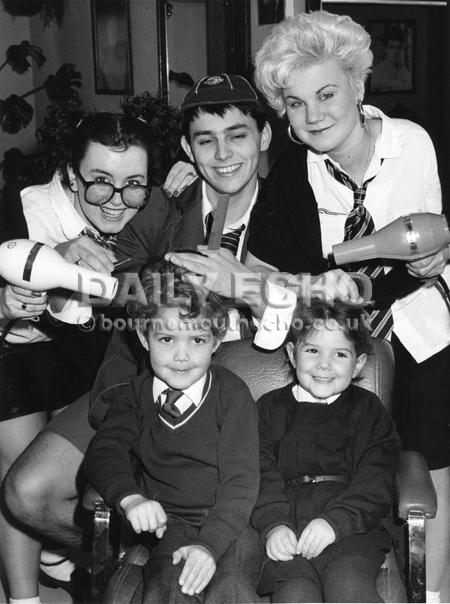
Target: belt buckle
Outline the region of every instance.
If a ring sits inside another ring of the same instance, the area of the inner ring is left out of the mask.
[[[308,482],[313,483],[317,482],[317,476],[315,475],[308,475]]]

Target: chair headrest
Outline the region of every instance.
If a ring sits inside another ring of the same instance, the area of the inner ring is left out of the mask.
[[[283,346],[273,351],[266,351],[256,348],[252,343],[251,339],[242,340],[223,343],[213,357],[213,363],[228,368],[244,380],[248,386],[255,400],[257,400],[268,391],[284,386],[292,380],[294,376]],[[391,346],[389,342],[373,337],[373,352],[369,355],[368,360],[361,374],[362,378],[357,384],[377,394],[387,409],[391,411],[394,369],[394,360]]]

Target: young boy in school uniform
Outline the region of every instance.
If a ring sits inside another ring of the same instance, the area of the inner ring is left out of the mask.
[[[254,590],[242,567],[241,545],[249,546],[245,536],[249,518],[258,494],[259,478],[257,413],[251,394],[243,381],[225,368],[211,365],[211,358],[228,326],[228,308],[218,296],[182,279],[185,270],[163,262],[145,270],[141,281],[149,305],[134,304],[130,312],[139,323],[136,327],[142,344],[149,352],[150,369],[133,380],[116,399],[90,445],[85,462],[87,477],[109,504],[124,514],[136,533],[148,532],[149,560],[144,568],[144,602],[192,602],[192,595],[201,601],[220,602],[252,601]],[[139,460],[141,469],[139,479],[135,478],[130,460],[131,453]]]

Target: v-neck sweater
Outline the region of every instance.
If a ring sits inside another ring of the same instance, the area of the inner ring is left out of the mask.
[[[196,542],[209,548],[216,561],[241,533],[248,521],[258,494],[259,478],[257,414],[255,404],[245,383],[233,373],[221,367],[211,366],[211,387],[203,403],[187,423],[174,430],[162,422],[152,395],[152,376],[148,372],[136,378],[120,392],[120,396],[113,401],[107,416],[97,432],[88,451],[85,466],[89,481],[102,495],[109,505],[118,507],[122,499],[128,495],[138,493],[161,504],[167,514],[180,516],[201,529]],[[135,480],[130,462],[130,452],[137,456],[141,466],[140,478]]]

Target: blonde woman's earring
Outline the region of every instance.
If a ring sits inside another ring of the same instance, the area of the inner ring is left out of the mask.
[[[290,124],[287,129],[289,138],[295,143],[300,145],[304,145],[304,142],[296,136],[296,135],[292,130],[292,129]]]
[[[361,99],[360,101],[359,99],[357,102],[357,107],[359,115],[360,122],[362,127],[365,127],[366,119]]]

